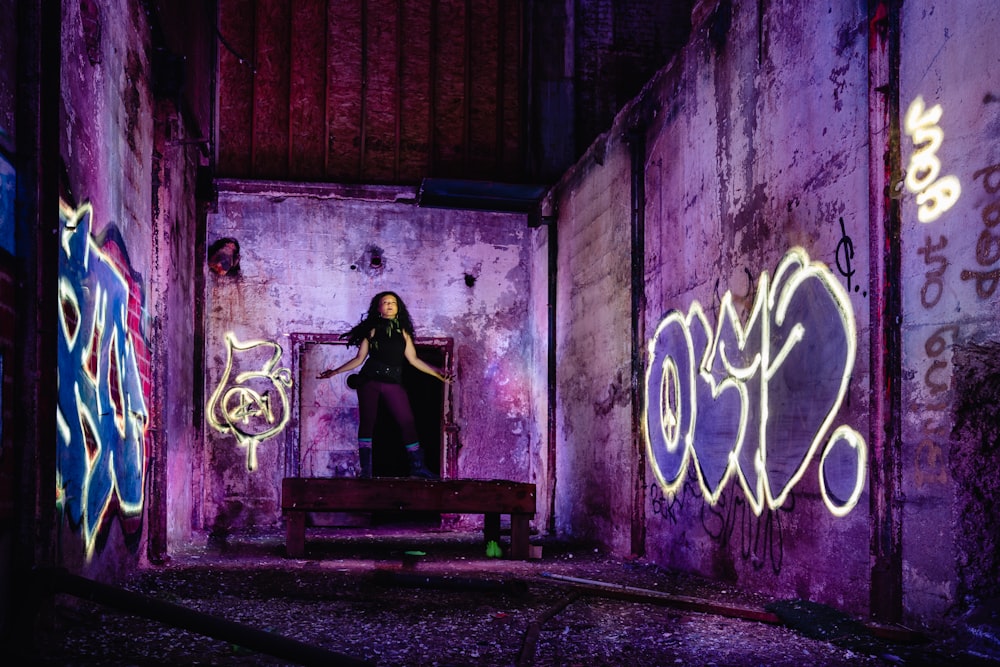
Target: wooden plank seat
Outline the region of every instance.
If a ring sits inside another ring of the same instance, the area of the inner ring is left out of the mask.
[[[311,512],[384,511],[418,511],[484,515],[484,535],[486,542],[500,539],[500,515],[510,515],[511,533],[510,557],[525,560],[529,554],[529,521],[536,513],[536,491],[535,484],[502,480],[451,479],[433,480],[414,478],[283,478],[281,501],[282,511],[286,524],[286,550],[289,557],[303,557],[305,550],[305,533],[306,515]]]

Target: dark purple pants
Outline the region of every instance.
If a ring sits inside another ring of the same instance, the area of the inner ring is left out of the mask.
[[[359,417],[358,439],[372,439],[381,400],[390,415],[399,425],[403,444],[410,445],[419,442],[415,421],[406,391],[403,385],[368,379],[358,387]]]

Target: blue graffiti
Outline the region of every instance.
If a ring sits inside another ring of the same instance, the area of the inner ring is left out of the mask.
[[[14,245],[15,235],[14,231],[15,225],[14,208],[15,210],[16,170],[4,156],[0,155],[0,247],[13,255],[17,253]],[[3,128],[0,128],[0,135],[3,135]]]
[[[141,335],[141,295],[136,281],[130,276],[123,244],[115,229],[99,244],[91,235],[93,209],[89,204],[76,209],[60,206],[59,302],[57,444],[57,502],[73,525],[81,528],[88,559],[92,555],[101,526],[114,506],[122,517],[142,516],[147,456],[145,435],[148,417],[140,364],[146,362],[146,344]]]

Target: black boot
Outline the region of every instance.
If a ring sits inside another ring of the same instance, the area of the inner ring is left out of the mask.
[[[410,476],[427,479],[437,479],[436,475],[426,468],[422,451],[419,446],[413,449],[407,449],[410,466]]]
[[[372,449],[368,447],[359,448],[360,469],[359,478],[364,479],[370,479],[372,476]]]

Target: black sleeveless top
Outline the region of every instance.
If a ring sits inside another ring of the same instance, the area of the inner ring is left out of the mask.
[[[405,341],[402,330],[395,321],[386,321],[377,323],[374,329],[374,334],[369,337],[369,356],[360,372],[361,377],[387,382],[402,383],[402,368],[405,358]]]

